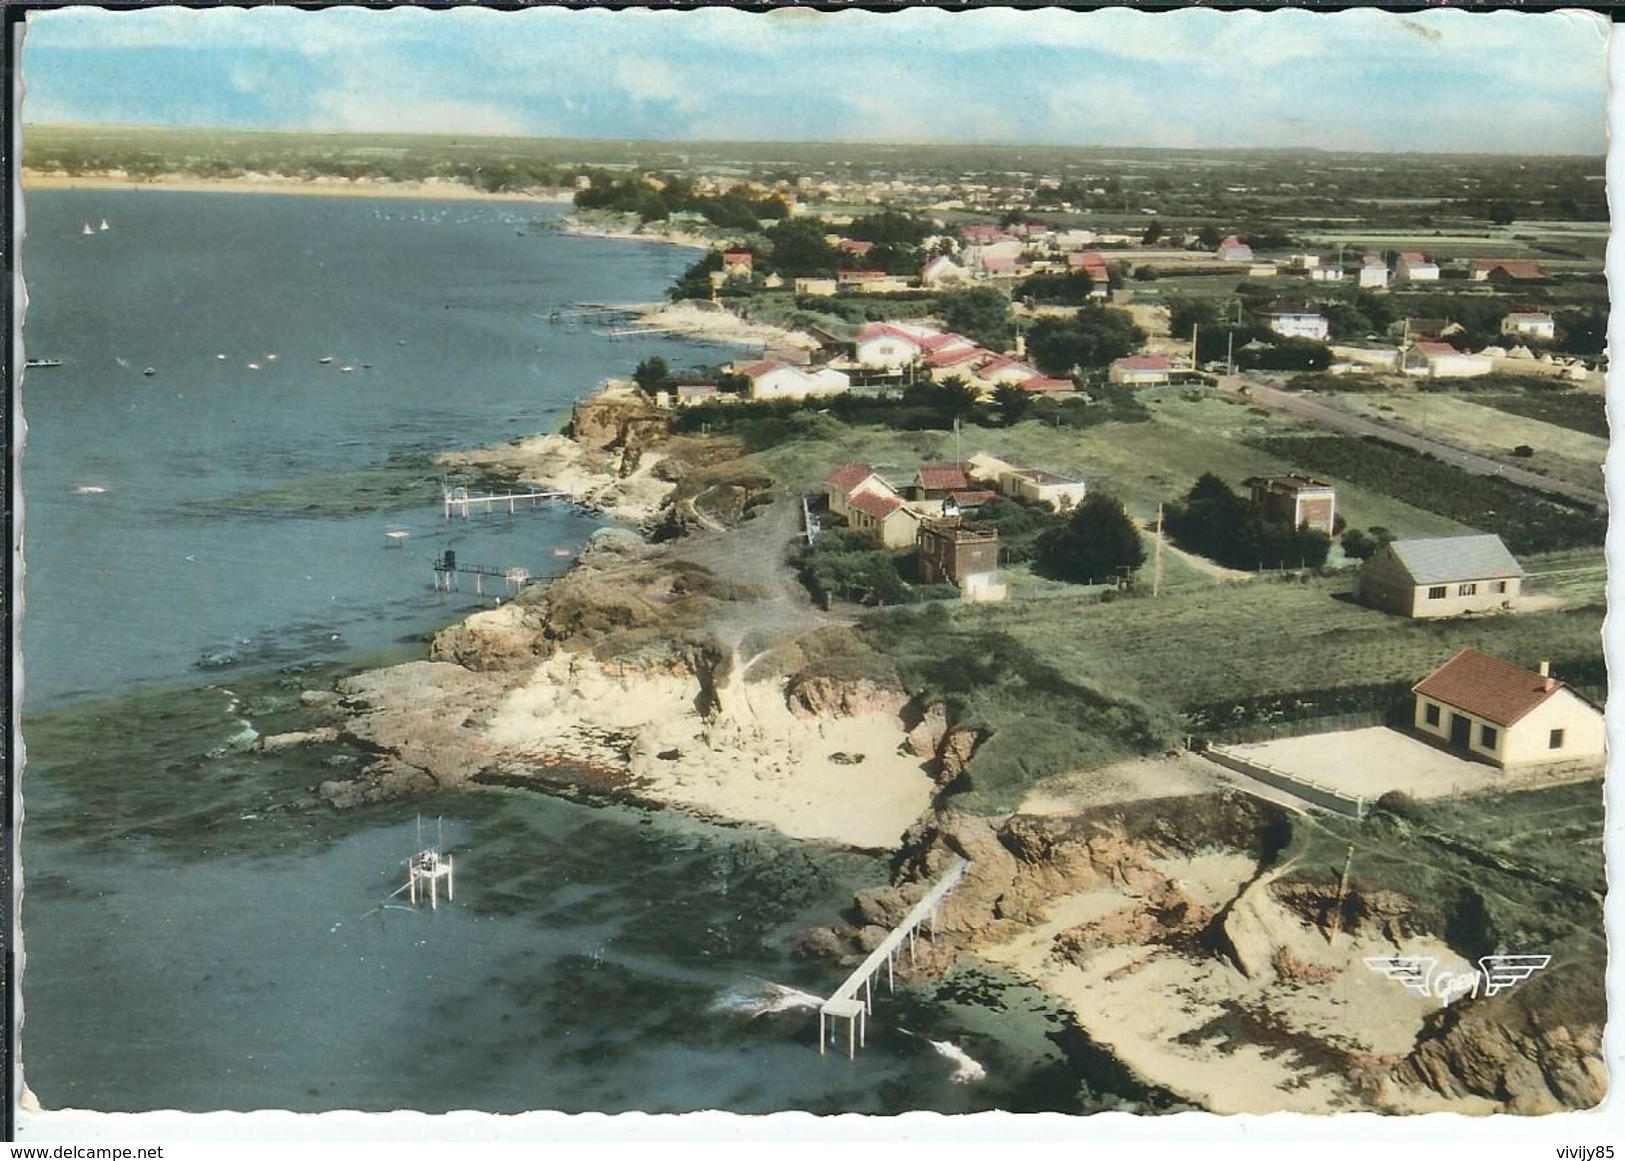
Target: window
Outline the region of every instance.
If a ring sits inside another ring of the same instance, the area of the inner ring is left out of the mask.
[[[1447,586],[1434,586],[1429,588],[1427,596],[1429,600],[1445,599],[1447,592]]]
[[[1432,703],[1424,703],[1424,720],[1427,725],[1437,727],[1440,723],[1440,709],[1439,705]]]
[[[1551,730],[1549,736],[1549,748],[1555,750],[1563,747],[1565,731],[1560,728]]]
[[[1506,581],[1494,581],[1491,586],[1491,591],[1496,594],[1504,594],[1506,591]]]
[[[1498,739],[1498,730],[1488,725],[1480,725],[1480,744],[1482,748],[1491,750],[1495,749]]]
[[[1476,583],[1463,583],[1458,586],[1458,597],[1464,597],[1476,595],[1477,587]]]

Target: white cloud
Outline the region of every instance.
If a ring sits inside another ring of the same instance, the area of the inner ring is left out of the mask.
[[[313,103],[318,111],[309,127],[340,131],[521,136],[536,132],[532,126],[502,106],[447,98],[386,96],[368,92],[331,90],[314,94]]]

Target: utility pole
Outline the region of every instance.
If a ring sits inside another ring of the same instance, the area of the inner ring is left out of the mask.
[[[1160,596],[1160,591],[1162,579],[1163,517],[1163,504],[1159,502],[1157,512],[1156,538],[1154,548],[1154,569],[1153,598]]]
[[[1191,342],[1191,367],[1195,369],[1198,365],[1197,353],[1198,349],[1199,324],[1193,323],[1192,337]]]

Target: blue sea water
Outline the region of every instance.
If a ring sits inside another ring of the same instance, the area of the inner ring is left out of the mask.
[[[445,522],[428,453],[548,431],[598,381],[658,352],[679,366],[718,363],[730,350],[650,336],[627,342],[548,321],[562,304],[653,300],[694,255],[658,244],[572,238],[541,228],[557,207],[128,191],[42,191],[26,198],[27,355],[63,363],[27,372],[22,390],[25,599],[20,626],[25,687],[23,1077],[47,1109],[329,1109],[814,1112],[1095,1110],[1125,1090],[1027,988],[974,968],[888,996],[858,1060],[818,1055],[808,1009],[754,1014],[775,982],[827,995],[843,971],[789,952],[797,927],[836,915],[857,888],[886,880],[882,859],[661,812],[500,789],[345,814],[281,812],[280,805],[326,775],[304,754],[262,754],[242,747],[244,727],[320,665],[404,650],[475,603],[433,590],[430,557],[450,547],[463,559],[549,572],[601,522],[563,507],[485,521]],[[402,860],[420,843],[425,809],[457,858],[457,897],[433,911],[399,909]],[[324,503],[374,472],[421,489],[384,504],[337,512]],[[956,1041],[988,1068],[985,1082],[961,1085],[927,1040]],[[400,549],[385,547],[389,528],[412,532]]]

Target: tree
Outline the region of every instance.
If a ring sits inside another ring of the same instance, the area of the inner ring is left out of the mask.
[[[1043,273],[1031,275],[1016,287],[1016,295],[1041,303],[1078,306],[1087,305],[1094,283],[1088,274],[1079,271],[1068,273]]]
[[[994,389],[993,400],[1004,426],[1009,427],[1016,425],[1028,414],[1033,404],[1033,395],[1012,384],[1000,384]]]
[[[1164,230],[1160,221],[1153,220],[1148,226],[1142,236],[1142,245],[1150,246],[1155,244],[1162,238]]]
[[[1049,374],[1065,375],[1075,367],[1099,368],[1140,348],[1146,340],[1146,334],[1126,312],[1092,304],[1082,309],[1071,319],[1045,318],[1036,323],[1029,337],[1028,348],[1038,367]]]
[[[1004,293],[996,288],[983,286],[944,295],[938,299],[938,312],[947,328],[970,338],[983,346],[996,351],[1006,350],[1014,339],[1014,326],[1010,312],[1010,301]]]
[[[1116,577],[1121,569],[1136,570],[1145,562],[1145,549],[1138,529],[1119,501],[1103,493],[1094,493],[1085,497],[1065,526],[1047,537],[1040,544],[1038,565],[1045,575],[1075,583],[1106,580]]]
[[[817,218],[787,218],[773,227],[767,234],[771,247],[771,264],[783,277],[833,277],[838,264],[839,252],[825,240],[825,225]]]
[[[672,382],[669,365],[665,359],[659,356],[652,356],[639,363],[633,372],[633,380],[645,392],[652,393],[669,387]]]
[[[1296,528],[1266,519],[1260,511],[1211,472],[1200,477],[1180,505],[1170,505],[1165,514],[1164,529],[1183,547],[1227,566],[1243,569],[1283,566],[1319,567],[1324,564],[1330,548],[1330,538],[1321,532],[1304,527]]]

